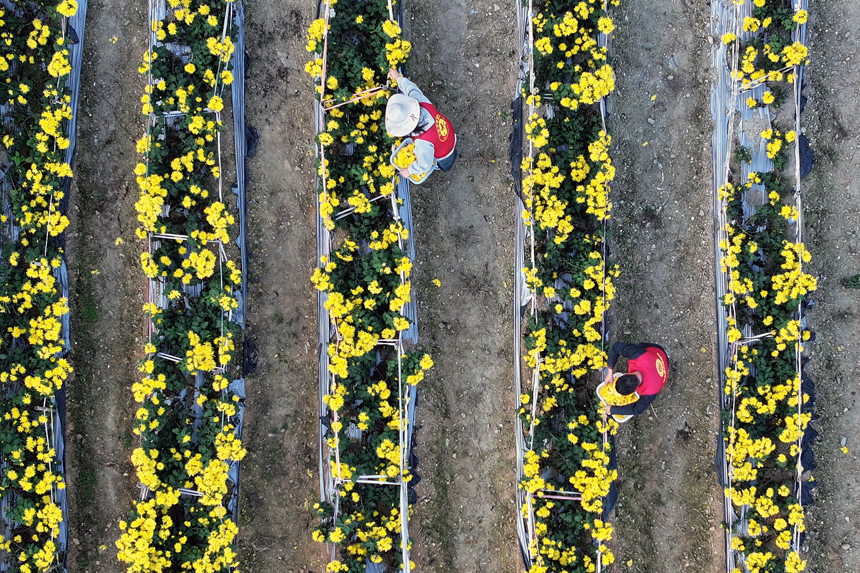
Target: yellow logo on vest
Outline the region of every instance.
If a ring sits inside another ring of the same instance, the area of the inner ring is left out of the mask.
[[[662,358],[658,357],[655,364],[657,372],[661,377],[665,377],[666,373],[666,369],[663,361]]]
[[[446,120],[441,114],[437,114],[435,121],[437,131],[440,141],[445,142],[449,134],[448,125]]]

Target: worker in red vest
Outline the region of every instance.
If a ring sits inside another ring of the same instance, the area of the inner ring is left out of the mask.
[[[608,359],[608,367],[604,382],[612,383],[614,375],[614,367],[619,357],[624,355],[628,360],[628,373],[615,380],[615,390],[622,395],[629,395],[638,391],[639,398],[636,402],[623,406],[605,406],[606,415],[637,415],[644,412],[664,386],[668,378],[668,358],[663,348],[658,345],[644,343],[640,344],[622,343],[616,343],[611,347]]]
[[[423,174],[432,169],[434,158],[438,167],[444,171],[450,171],[457,157],[456,144],[457,139],[451,122],[435,108],[417,86],[392,68],[389,72],[389,77],[396,82],[401,93],[392,95],[387,104],[385,119],[386,130],[393,137],[412,137],[414,145],[415,160],[409,167],[400,169],[400,174],[404,177],[414,174]]]

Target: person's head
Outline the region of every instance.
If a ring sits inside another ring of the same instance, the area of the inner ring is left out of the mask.
[[[404,137],[411,133],[416,127],[420,118],[420,104],[416,99],[400,94],[394,94],[389,98],[386,109],[385,120],[385,127],[389,134],[394,137]]]
[[[616,379],[615,384],[615,388],[618,393],[622,395],[629,395],[635,392],[640,383],[638,377],[633,374],[625,374]]]

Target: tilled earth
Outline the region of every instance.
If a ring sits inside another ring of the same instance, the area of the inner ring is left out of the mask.
[[[820,417],[815,425],[821,433],[815,448],[818,469],[813,472],[817,487],[815,504],[809,512],[807,545],[810,571],[814,573],[860,571],[860,493],[858,452],[860,448],[860,411],[857,407],[860,373],[855,357],[860,349],[860,290],[845,288],[841,281],[860,272],[860,222],[860,142],[857,135],[860,131],[860,79],[854,62],[860,52],[860,5],[850,0],[839,0],[811,6],[809,44],[812,61],[807,71],[805,95],[809,97],[802,121],[816,156],[816,164],[803,186],[806,223],[806,242],[813,257],[810,270],[819,279],[819,289],[811,297],[817,303],[808,312],[809,325],[818,337],[808,347],[810,359],[808,371],[817,384],[816,412]],[[844,440],[848,453],[840,451]]]
[[[621,269],[611,327],[611,341],[658,343],[666,349],[670,364],[669,382],[650,410],[623,425],[619,439],[619,500],[616,516],[616,569],[646,573],[662,571],[721,571],[724,555],[721,533],[722,504],[713,464],[718,424],[713,239],[713,205],[711,179],[710,64],[707,30],[708,7],[701,3],[630,0],[617,9],[614,45],[616,84],[609,121],[618,169],[613,191],[615,209],[610,230],[613,260]]]
[[[619,504],[616,512],[615,571],[723,571],[721,494],[713,468],[717,420],[717,391],[709,95],[711,76],[706,3],[689,0],[624,0],[615,13],[617,29],[613,43],[617,84],[608,115],[618,176],[613,189],[612,258],[622,272],[612,318],[612,340],[663,344],[670,358],[671,382],[649,412],[623,426],[619,439]],[[471,0],[407,4],[405,34],[415,45],[407,73],[458,129],[460,157],[452,173],[437,173],[414,192],[417,297],[421,346],[437,363],[420,388],[415,442],[422,479],[412,519],[413,559],[424,572],[520,571],[515,539],[512,316],[514,198],[507,159],[509,112],[517,69],[514,4],[480,4]],[[250,284],[248,334],[259,346],[258,371],[249,377],[244,439],[250,453],[242,465],[239,551],[243,570],[258,573],[320,571],[325,563],[324,549],[309,538],[316,521],[309,508],[318,497],[316,298],[308,279],[315,259],[314,174],[312,84],[305,72],[304,32],[315,16],[315,4],[293,0],[246,0],[249,83],[246,119],[262,134],[257,156],[249,160]],[[135,71],[146,45],[146,10],[118,0],[91,0],[87,30],[76,188],[72,197],[69,258],[72,271],[73,345],[77,375],[69,387],[69,480],[72,503],[70,572],[121,571],[113,544],[137,490],[131,464],[131,388],[143,330],[140,309],[144,284],[137,262],[133,142],[144,129],[138,102],[144,84]],[[841,288],[840,279],[859,272],[857,183],[860,77],[853,66],[860,40],[860,7],[852,0],[812,6],[806,124],[819,162],[806,182],[807,238],[821,286],[809,322],[820,338],[811,345],[810,371],[819,383],[818,503],[812,511],[807,542],[812,572],[859,571],[856,517],[859,513],[857,417],[855,402],[859,291]],[[845,436],[849,454],[838,450]]]

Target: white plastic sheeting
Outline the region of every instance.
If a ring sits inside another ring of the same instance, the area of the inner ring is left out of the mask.
[[[319,454],[320,500],[333,506],[337,516],[339,496],[339,480],[332,474],[330,462],[338,455],[328,446],[326,437],[329,431],[332,415],[324,401],[324,397],[329,394],[333,376],[329,372],[328,346],[336,334],[325,305],[327,293],[318,291],[319,416]],[[414,426],[417,389],[400,379],[398,390],[401,418],[407,422],[401,425],[400,446],[404,466],[408,466],[412,458],[412,434]],[[392,204],[392,211],[408,231],[408,238],[399,245],[412,261],[415,257],[414,230],[412,215],[410,183],[403,177],[389,198]],[[383,484],[371,476],[359,476],[356,481],[367,483],[379,483],[379,487],[398,487],[400,491],[401,537],[405,542],[401,546],[403,565],[402,571],[409,573],[411,569],[408,545],[409,486],[402,475]],[[398,363],[402,357],[405,343],[418,344],[417,317],[417,302],[414,294],[400,313],[411,321],[410,328],[399,333],[399,338],[392,342],[379,344],[397,347]],[[320,216],[319,194],[317,192],[317,260],[331,255],[333,236]],[[316,133],[324,132],[325,111],[317,100],[314,107]],[[373,564],[368,559],[366,573],[383,573],[382,565]],[[402,25],[403,0],[398,3],[399,12],[392,15]],[[331,559],[336,559],[336,545],[328,544],[328,551]],[[325,0],[320,0],[317,12],[321,18],[326,5]],[[322,189],[323,180],[317,176],[317,189]],[[319,160],[320,150],[317,146],[316,151]]]
[[[731,401],[722,390],[725,383],[724,373],[731,364],[734,345],[728,343],[727,333],[729,313],[722,303],[723,298],[729,291],[729,276],[721,270],[720,262],[723,255],[719,245],[725,234],[723,230],[727,223],[724,201],[719,198],[719,189],[728,183],[732,175],[730,169],[735,141],[750,150],[752,161],[741,165],[741,173],[734,175],[735,181],[746,182],[751,172],[765,173],[773,170],[773,162],[767,157],[766,142],[760,135],[762,128],[771,128],[772,112],[767,105],[750,110],[746,103],[747,96],[760,100],[766,88],[763,83],[744,91],[732,78],[733,58],[730,49],[720,41],[725,32],[735,33],[739,42],[751,39],[756,34],[742,31],[744,17],[752,16],[753,2],[748,2],[738,5],[731,0],[714,0],[711,4],[711,36],[715,39],[711,52],[716,78],[711,97],[711,111],[715,126],[713,137],[715,240],[714,246],[715,266],[716,306],[718,329],[718,363],[720,374],[718,392],[721,408],[732,408]],[[801,243],[803,230],[803,210],[800,189],[800,116],[803,67],[793,69],[796,73],[793,101],[787,102],[794,107],[794,129],[798,137],[791,149],[794,154],[794,187],[796,207],[800,213],[799,220],[789,223],[796,241]],[[724,520],[729,525],[725,533],[727,573],[745,565],[739,553],[731,549],[732,528],[745,532],[747,526],[746,507],[741,507],[737,514],[729,498],[724,496]],[[756,207],[766,202],[762,185],[755,185],[743,197],[744,216],[749,218],[755,211]],[[721,432],[718,439],[717,468],[721,485],[730,482],[730,469]],[[802,25],[793,35],[794,40],[806,44],[806,25]],[[800,533],[795,526],[792,549],[799,550]],[[797,473],[795,487],[796,495],[801,498],[801,475]],[[794,0],[795,9],[807,9],[807,0]],[[799,461],[808,445],[801,434]],[[744,339],[755,336],[748,326],[742,332]],[[801,357],[799,351],[796,358],[798,373],[802,375]],[[802,307],[797,317],[805,324]]]

